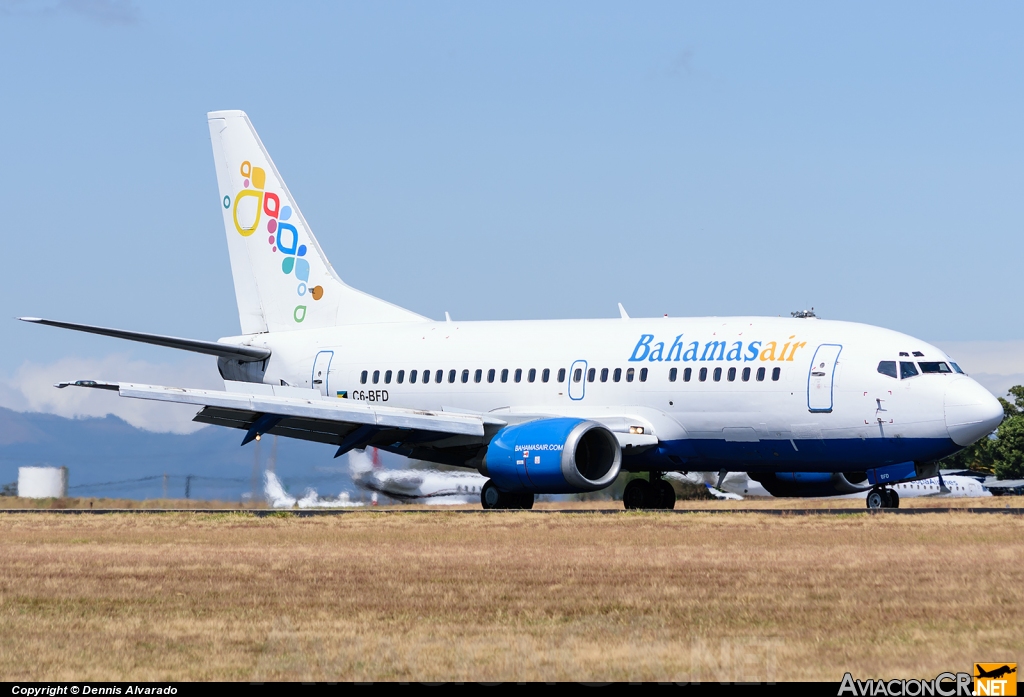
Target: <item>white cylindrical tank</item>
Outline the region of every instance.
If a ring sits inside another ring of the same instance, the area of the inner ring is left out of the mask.
[[[29,498],[62,498],[67,496],[68,486],[68,467],[20,467],[18,477],[18,496]]]

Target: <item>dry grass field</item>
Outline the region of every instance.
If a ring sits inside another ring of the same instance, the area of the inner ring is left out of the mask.
[[[190,499],[147,499],[77,498],[33,499],[13,497],[0,497],[0,511],[27,509],[66,510],[84,509],[103,510],[262,510],[271,508],[264,500],[247,503]],[[705,499],[677,500],[675,510],[709,510],[790,509],[849,509],[853,511],[865,510],[865,498],[769,498],[749,497],[740,501]],[[1024,507],[1024,497],[995,497],[965,498],[922,497],[901,499],[900,508],[1011,508]],[[538,501],[534,507],[539,510],[623,510],[622,501],[606,500],[564,501]],[[378,510],[480,510],[480,504],[450,506],[396,501],[382,497]]]
[[[1020,615],[1024,594],[1024,517],[943,513],[909,516],[864,514],[858,509],[839,517],[633,513],[619,515],[500,513],[465,515],[446,512],[257,518],[246,514],[0,515],[0,680],[495,680],[838,680],[847,669],[859,677],[931,677],[944,670],[969,670],[973,661],[1015,661],[1024,657]]]

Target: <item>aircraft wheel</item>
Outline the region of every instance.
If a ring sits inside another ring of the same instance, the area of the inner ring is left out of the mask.
[[[867,494],[866,504],[868,509],[879,509],[885,507],[886,501],[881,490],[877,489],[873,489]]]
[[[529,492],[525,492],[517,495],[517,508],[524,510],[532,510],[534,503],[534,494]]]
[[[623,501],[625,509],[632,510],[650,508],[654,493],[650,484],[647,480],[641,479],[632,479],[626,486],[623,493]]]
[[[482,507],[486,510],[493,510],[507,507],[507,503],[508,495],[500,491],[492,481],[488,480],[481,489],[481,501]]]
[[[657,507],[661,509],[670,510],[674,509],[676,498],[675,490],[669,482],[661,478],[656,484],[652,486],[656,492],[659,505]]]
[[[900,504],[900,498],[898,493],[894,490],[889,490],[890,502],[890,508],[898,509]]]

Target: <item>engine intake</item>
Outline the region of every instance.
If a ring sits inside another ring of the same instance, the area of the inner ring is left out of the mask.
[[[498,432],[489,445],[480,468],[481,474],[489,477],[501,491],[543,493],[575,493],[598,490],[609,486],[618,475],[621,467],[621,450],[615,436],[606,427],[591,421],[569,418],[550,418],[507,427]]]

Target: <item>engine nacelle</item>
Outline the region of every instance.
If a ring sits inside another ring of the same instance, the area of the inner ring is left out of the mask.
[[[610,485],[618,476],[621,466],[621,450],[617,439],[607,428],[595,422],[571,418],[550,418],[507,427],[498,432],[489,445],[479,471],[489,477],[500,490],[511,492],[554,493],[576,493],[599,490]]]

